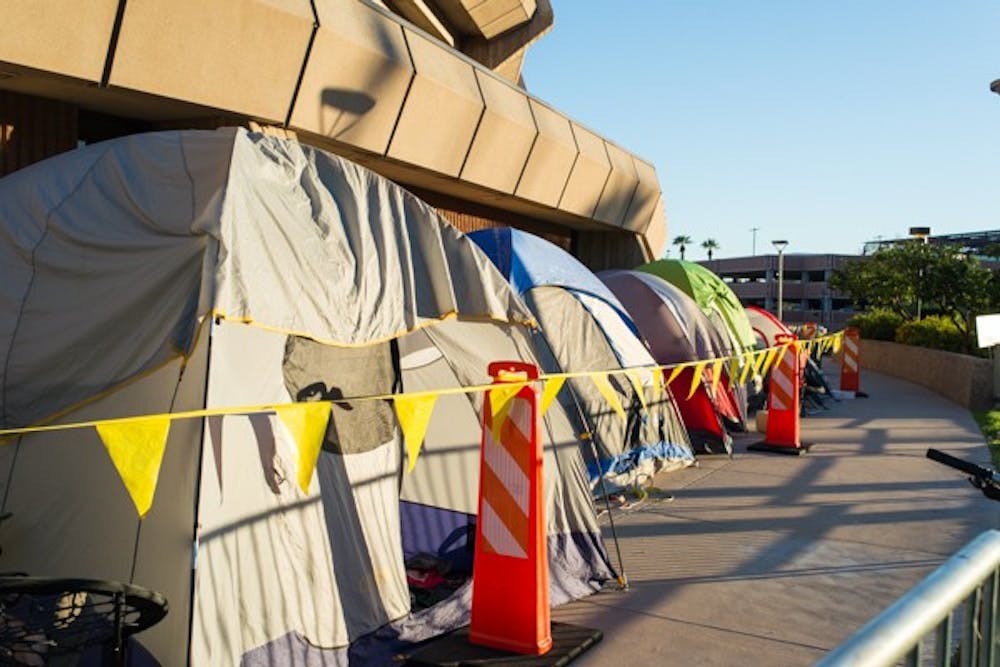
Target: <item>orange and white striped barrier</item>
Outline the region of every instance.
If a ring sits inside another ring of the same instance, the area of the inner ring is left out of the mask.
[[[769,386],[768,409],[765,440],[748,446],[748,450],[800,455],[808,451],[810,445],[802,445],[800,438],[800,396],[801,360],[798,341],[794,336],[779,334],[776,340],[782,346],[772,367]]]
[[[523,654],[541,655],[552,647],[546,536],[543,496],[542,457],[538,390],[533,384],[525,384],[510,397],[510,389],[491,388],[484,396],[479,506],[474,555],[471,618],[468,639],[473,643]],[[488,369],[496,387],[510,382],[538,379],[538,368],[530,364],[504,361],[491,363]]]
[[[856,327],[847,327],[844,332],[841,374],[840,379],[840,390],[858,392],[860,388],[860,330]]]

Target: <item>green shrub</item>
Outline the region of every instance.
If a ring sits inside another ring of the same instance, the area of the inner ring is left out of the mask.
[[[989,410],[991,411],[974,412],[973,414],[982,431],[991,452],[991,456],[994,467],[1000,467],[1000,410]]]
[[[968,347],[966,338],[950,319],[938,316],[931,316],[920,320],[910,321],[899,327],[896,333],[896,342],[909,345],[962,353],[967,351]]]
[[[874,309],[855,315],[848,320],[847,325],[859,328],[861,337],[865,339],[875,340],[892,341],[896,340],[896,330],[903,324],[904,320],[898,313],[885,309]]]

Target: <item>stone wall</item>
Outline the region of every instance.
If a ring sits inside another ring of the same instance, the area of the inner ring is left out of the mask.
[[[973,410],[989,409],[993,404],[993,369],[991,360],[953,353],[883,341],[869,340],[861,340],[861,365],[863,369],[868,369],[915,383],[924,386],[961,405]],[[864,380],[862,375],[862,390],[864,387]]]

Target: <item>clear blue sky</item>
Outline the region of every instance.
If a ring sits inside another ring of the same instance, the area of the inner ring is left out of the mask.
[[[1000,0],[573,0],[553,0],[555,27],[529,49],[523,72],[528,91],[586,126],[655,164],[664,193],[669,236],[690,235],[697,247],[687,258],[703,259],[702,240],[713,237],[722,245],[715,257],[750,255],[756,226],[756,254],[772,252],[770,239],[788,238],[788,252],[859,253],[865,240],[905,236],[910,226],[930,226],[933,234],[1000,229],[1000,96],[989,93],[989,82],[1000,77]]]

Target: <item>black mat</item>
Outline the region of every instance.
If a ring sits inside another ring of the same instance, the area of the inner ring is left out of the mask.
[[[564,623],[552,622],[551,627],[553,646],[547,653],[539,656],[524,655],[477,645],[470,643],[468,638],[469,628],[465,627],[432,640],[409,654],[404,664],[413,667],[470,667],[500,665],[516,665],[520,667],[562,667],[601,641],[603,635],[600,631]]]
[[[761,441],[747,446],[747,451],[755,451],[788,455],[799,456],[807,454],[812,445],[803,443],[798,447],[779,445],[774,445],[770,444],[765,441]]]

